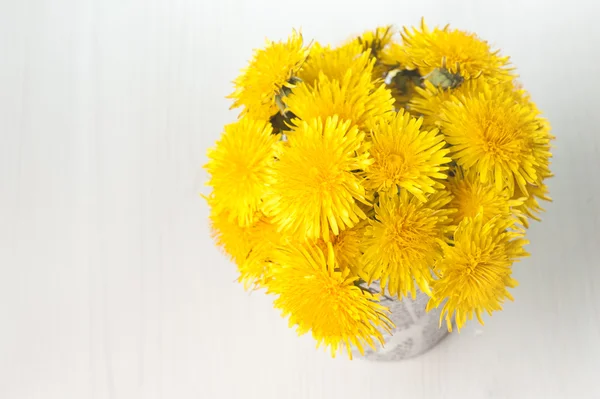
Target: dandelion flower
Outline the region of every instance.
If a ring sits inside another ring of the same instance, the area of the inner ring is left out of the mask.
[[[412,193],[422,201],[426,200],[425,193],[434,193],[435,179],[444,179],[448,176],[443,172],[448,169],[445,165],[452,160],[446,156],[450,150],[444,148],[443,135],[439,134],[437,129],[426,131],[420,129],[422,123],[422,119],[417,119],[401,110],[391,119],[387,118],[379,121],[374,126],[371,132],[372,145],[370,152],[374,161],[366,173],[365,187],[378,191],[386,191],[400,187],[404,188]]]
[[[355,40],[362,46],[364,52],[365,51],[370,50],[371,55],[374,57],[378,57],[380,53],[392,43],[392,38],[395,32],[393,26],[390,25],[386,26],[382,26],[378,27],[374,30],[366,31]]]
[[[342,81],[348,70],[352,69],[352,78],[356,80],[360,80],[360,76],[364,75],[371,76],[375,61],[370,56],[369,52],[363,52],[363,48],[361,44],[357,42],[352,42],[340,47],[332,49],[330,46],[324,47],[317,43],[312,46],[310,54],[304,66],[298,76],[303,82],[312,87],[318,80],[321,73],[331,80]]]
[[[244,262],[252,248],[253,241],[251,238],[252,226],[241,226],[229,216],[227,212],[215,212],[214,208],[211,208],[211,212],[209,216],[211,229],[211,234],[216,243],[236,264],[240,264]]]
[[[536,121],[538,128],[538,132],[532,144],[535,158],[539,161],[536,167],[539,183],[541,180],[554,176],[550,170],[550,159],[552,158],[551,149],[551,142],[556,139],[551,133],[551,127],[548,120],[541,116],[542,112],[538,108],[536,104],[532,101],[530,93],[523,89],[518,82],[514,82],[513,87],[513,92],[515,97],[515,101],[524,106],[530,108],[532,113],[536,115]]]
[[[457,98],[468,97],[474,97],[492,87],[498,92],[502,92],[507,101],[511,96],[513,101],[521,106],[523,110],[530,109],[530,114],[535,116],[537,126],[535,134],[531,136],[529,145],[536,160],[534,167],[538,179],[551,176],[549,167],[551,155],[550,150],[550,143],[554,138],[550,133],[550,128],[548,122],[540,116],[540,112],[530,98],[529,94],[518,86],[514,81],[495,83],[483,78],[479,78],[463,82],[458,88],[450,90],[434,86],[431,82],[425,81],[423,87],[415,87],[415,94],[411,99],[408,106],[412,113],[423,117],[423,128],[427,129],[438,128],[442,125],[445,105],[453,101]]]
[[[294,79],[301,70],[309,51],[303,44],[302,35],[294,31],[286,42],[275,42],[267,41],[267,47],[256,51],[249,65],[235,81],[235,91],[228,97],[234,99],[233,108],[244,107],[242,113],[247,114],[256,119],[268,120],[279,111],[276,99],[285,88],[292,89],[296,83]]]
[[[271,277],[269,272],[272,254],[278,246],[291,241],[277,232],[277,226],[273,225],[263,214],[258,212],[252,225],[243,227],[228,217],[227,212],[217,213],[213,209],[209,215],[213,239],[237,265],[240,273],[239,281],[244,283],[247,290],[250,286],[261,287]]]
[[[316,119],[301,123],[294,131],[290,132],[286,148],[281,153],[273,168],[274,173],[270,186],[269,194],[265,200],[264,208],[281,230],[294,235],[300,234],[310,239],[330,239],[330,230],[335,235],[346,228],[352,227],[367,215],[358,207],[356,201],[366,202],[361,173],[370,163],[364,134],[350,125],[350,121],[342,121],[335,116],[326,120]]]
[[[391,42],[380,54],[380,59],[382,63],[390,68],[405,69],[408,64],[408,55],[403,47],[398,43]],[[413,66],[412,70],[417,70]]]
[[[262,199],[266,189],[266,180],[273,162],[278,137],[272,134],[272,129],[270,123],[263,121],[255,121],[246,116],[234,123],[227,125],[221,138],[208,154],[209,162],[204,166],[211,177],[207,184],[212,187],[211,204],[215,212],[219,213],[225,211],[242,226],[249,226],[255,221],[253,217],[260,208]]]
[[[492,83],[484,78],[480,78],[466,81],[456,88],[448,89],[436,86],[428,80],[424,80],[422,87],[416,87],[414,91],[414,95],[410,100],[408,106],[413,114],[422,116],[424,120],[423,126],[427,128],[439,128],[442,120],[444,106],[446,102],[452,102],[453,97],[457,97],[473,95],[484,90],[485,84],[494,85],[498,83]],[[512,81],[511,82],[501,83],[508,93],[513,89]]]
[[[424,81],[422,87],[415,87],[414,94],[409,101],[408,106],[412,113],[423,117],[423,127],[428,129],[439,128],[441,121],[443,106],[446,102],[451,101],[453,93],[456,96],[466,93],[473,92],[477,92],[477,89],[471,90],[465,89],[466,85],[471,82],[482,82],[481,78],[476,80],[463,83],[461,86],[453,90],[445,89],[435,86],[429,81]]]
[[[511,199],[511,195],[506,187],[500,190],[497,189],[495,185],[490,182],[486,183],[482,183],[476,173],[471,171],[466,173],[458,167],[453,176],[448,179],[447,187],[453,197],[449,207],[458,210],[454,215],[455,224],[460,223],[463,219],[468,217],[472,218],[481,212],[483,221],[485,223],[494,217],[500,215],[506,218],[510,217],[512,213],[511,207],[521,206],[524,201],[517,199]]]
[[[438,128],[441,117],[440,115],[443,103],[451,99],[451,91],[442,89],[435,86],[430,81],[424,81],[423,86],[414,88],[414,95],[409,99],[408,108],[414,113],[421,116],[424,120],[423,124],[424,128]]]
[[[361,269],[360,258],[362,254],[361,251],[361,244],[367,224],[365,219],[353,227],[339,232],[339,235],[333,236],[330,242],[333,248],[335,258],[341,269],[341,270],[350,269],[353,274],[358,274]],[[317,244],[323,251],[327,251],[329,243],[322,239],[318,239]]]
[[[550,126],[547,120],[539,116],[536,119],[538,126],[538,130],[536,135],[532,139],[532,145],[534,157],[537,161],[535,165],[536,170],[536,174],[538,178],[536,185],[540,186],[543,180],[554,176],[550,170],[550,161],[552,157],[551,150],[551,143],[555,138],[550,132]],[[537,114],[539,111],[533,102],[528,101],[527,104],[532,107],[533,112]]]
[[[440,326],[444,317],[450,332],[452,328],[452,320],[454,316],[459,330],[475,314],[482,325],[481,315],[484,311],[490,313],[501,309],[505,299],[513,299],[506,288],[514,288],[518,283],[511,277],[513,261],[528,255],[522,247],[528,243],[519,232],[513,231],[514,219],[497,217],[484,224],[482,214],[478,214],[475,218],[465,218],[458,227],[454,235],[454,246],[444,246],[444,257],[436,264],[436,271],[441,277],[432,283],[433,296],[428,304],[428,310],[439,306],[445,301],[440,318]]]
[[[447,141],[451,146],[451,156],[465,171],[474,168],[478,173],[482,183],[493,181],[499,191],[507,184],[512,195],[516,183],[526,193],[526,183],[533,184],[537,179],[536,168],[542,164],[543,160],[534,150],[536,143],[545,142],[544,132],[540,130],[536,112],[530,107],[516,102],[513,90],[507,89],[505,85],[491,85],[485,84],[481,92],[453,97],[451,102],[445,102],[443,106],[441,128]]]
[[[273,255],[281,245],[294,243],[291,237],[285,236],[278,232],[277,226],[270,221],[271,220],[263,215],[251,228],[249,232],[249,237],[252,247],[244,261],[238,264],[240,275],[239,281],[243,282],[247,290],[251,286],[257,288],[262,288],[272,277],[271,271]]]
[[[411,32],[407,27],[402,34],[403,44],[392,44],[384,62],[390,64],[394,62],[410,70],[418,69],[422,76],[426,76],[437,69],[445,69],[451,74],[458,74],[466,79],[476,78],[482,76],[500,81],[513,79],[509,65],[509,57],[501,56],[497,50],[492,50],[489,44],[474,34],[459,30],[451,29],[447,26],[441,29],[437,28],[430,30],[422,19],[420,30],[413,28]]]
[[[336,115],[341,119],[348,120],[362,130],[366,130],[369,124],[379,117],[393,111],[393,99],[390,92],[383,83],[376,86],[372,84],[370,74],[361,73],[357,76],[353,69],[348,69],[341,81],[333,80],[321,73],[313,88],[304,83],[298,85],[294,90],[285,100],[288,109],[298,118],[305,121],[320,117],[324,118]]]
[[[365,345],[375,349],[374,342],[378,341],[383,344],[381,330],[390,331],[392,324],[388,317],[388,309],[378,303],[378,297],[356,286],[357,277],[350,274],[349,268],[341,271],[331,248],[325,253],[318,247],[305,245],[286,246],[277,252],[276,265],[273,269],[273,277],[268,284],[268,292],[277,295],[274,306],[282,310],[284,316],[289,316],[290,326],[296,325],[298,334],[302,335],[310,331],[318,346],[323,345],[331,351],[332,356],[345,347],[350,358],[352,358],[351,347],[355,346],[363,354]]]
[[[442,249],[446,244],[447,235],[452,231],[452,210],[446,207],[452,198],[447,191],[439,191],[429,197],[427,202],[421,201],[405,190],[401,190],[399,195],[393,194],[379,196],[379,204],[375,206],[375,218],[366,229],[363,244],[363,254],[362,261],[366,280],[370,283],[375,280],[379,280],[382,288],[386,287],[391,295],[405,296],[410,292],[416,298],[416,286],[429,293],[429,285],[432,280],[432,267],[442,254]]]
[[[396,31],[391,25],[378,27],[374,30],[370,30],[365,32],[360,36],[354,39],[353,42],[360,45],[365,54],[367,54],[374,63],[372,70],[372,80],[375,84],[385,80],[391,68],[383,63],[381,61],[381,56],[384,50],[387,49],[392,42],[392,38]],[[392,92],[392,96],[394,97],[394,90],[388,85]]]
[[[538,221],[541,221],[539,214],[545,211],[543,207],[540,204],[539,200],[550,202],[553,201],[549,195],[548,187],[542,182],[539,182],[534,185],[527,185],[527,194],[525,194],[516,186],[515,191],[513,198],[513,201],[520,201],[520,204],[513,208],[513,213],[515,213],[523,223],[526,228],[530,227],[528,218]]]

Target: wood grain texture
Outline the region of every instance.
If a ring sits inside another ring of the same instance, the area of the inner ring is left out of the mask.
[[[594,1],[478,1],[306,1],[89,0],[3,0],[0,9],[0,399],[307,398],[599,398],[600,348],[600,110],[597,47],[600,35]],[[284,38],[292,27],[301,27],[305,36],[333,43],[380,23],[417,24],[422,14],[433,24],[451,22],[454,26],[476,31],[512,56],[525,84],[553,125],[557,137],[551,191],[554,200],[540,225],[535,223],[529,233],[531,257],[515,267],[520,286],[513,291],[516,300],[481,326],[471,324],[419,359],[384,364],[328,358],[308,337],[297,338],[263,295],[245,293],[235,281],[235,269],[213,246],[207,226],[207,207],[197,194],[206,178],[201,169],[207,149],[236,115],[223,97],[231,91],[231,81],[265,37]]]

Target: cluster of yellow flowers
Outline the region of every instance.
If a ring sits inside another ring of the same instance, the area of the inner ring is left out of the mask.
[[[317,343],[327,345],[334,356],[341,349],[373,347],[375,340],[382,342],[382,332],[393,328],[388,309],[379,303],[380,294],[368,288],[376,280],[386,292],[401,299],[422,290],[430,296],[429,309],[443,305],[442,318],[450,331],[454,322],[459,330],[469,318],[501,309],[504,299],[512,299],[507,289],[517,284],[511,277],[513,262],[526,255],[524,235],[531,219],[539,220],[540,200],[550,201],[544,179],[550,178],[551,130],[526,91],[519,86],[509,60],[473,34],[447,27],[430,29],[422,22],[420,27],[396,32],[391,26],[378,28],[335,48],[314,42],[308,47],[296,31],[284,42],[268,42],[265,48],[256,51],[250,63],[235,82],[234,108],[242,108],[239,120],[228,125],[208,157],[210,220],[216,241],[239,266],[240,279],[247,287],[262,288],[276,296],[275,305],[301,333],[311,332]]]

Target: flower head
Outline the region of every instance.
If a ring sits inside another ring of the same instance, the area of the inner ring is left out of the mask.
[[[413,28],[411,32],[407,27],[402,34],[403,43],[392,45],[384,60],[388,64],[396,63],[410,70],[418,69],[422,76],[426,76],[437,69],[444,69],[453,74],[459,74],[466,79],[476,78],[482,76],[495,79],[499,81],[512,79],[511,71],[508,57],[500,56],[498,50],[492,50],[487,42],[480,39],[474,34],[459,30],[451,29],[447,26],[441,29],[437,28],[430,30],[422,19],[420,30]]]
[[[281,230],[308,238],[330,240],[330,231],[335,235],[346,228],[352,227],[367,216],[357,205],[357,201],[366,202],[364,189],[361,183],[363,178],[361,173],[370,163],[365,135],[347,121],[341,121],[336,115],[324,121],[320,118],[300,123],[296,129],[289,133],[287,147],[281,153],[273,168],[274,173],[269,192],[264,204],[264,208]]]
[[[227,212],[216,212],[212,207],[209,217],[210,220],[211,234],[216,243],[235,263],[240,264],[246,259],[252,247],[253,240],[251,240],[251,236],[252,226],[242,226],[230,217]]]
[[[520,203],[513,208],[513,212],[521,221],[527,229],[529,226],[529,218],[537,221],[541,221],[539,214],[545,211],[539,201],[541,200],[549,202],[552,202],[548,188],[543,182],[539,182],[536,184],[527,186],[527,194],[524,194],[517,186],[512,200]]]
[[[299,74],[299,78],[309,86],[313,86],[319,79],[319,75],[323,74],[327,79],[331,80],[342,81],[348,70],[354,71],[351,76],[355,80],[360,80],[360,76],[364,74],[371,76],[374,65],[374,61],[370,56],[369,52],[363,51],[362,45],[357,42],[351,42],[347,44],[334,49],[329,46],[324,47],[317,43],[312,46],[310,54],[302,70]]]
[[[378,27],[374,30],[366,31],[355,40],[363,47],[363,51],[370,51],[370,54],[374,57],[378,57],[380,53],[392,43],[392,38],[395,32],[394,28],[390,25],[386,26],[382,26]]]
[[[291,238],[280,234],[277,230],[277,226],[272,223],[269,219],[263,215],[251,228],[249,234],[249,241],[251,245],[251,249],[246,258],[238,264],[240,275],[239,281],[243,282],[247,290],[251,286],[258,288],[263,288],[272,277],[271,271],[273,254],[281,245],[294,242]]]
[[[270,258],[273,250],[287,240],[278,233],[276,227],[263,214],[257,213],[254,224],[247,226],[241,226],[235,221],[228,217],[227,212],[217,213],[212,209],[210,216],[212,235],[218,246],[224,250],[237,265],[240,273],[239,280],[245,284],[246,288],[252,285],[261,286],[270,278]]]
[[[276,255],[276,264],[273,268],[273,277],[268,284],[268,292],[278,296],[274,303],[289,319],[290,326],[297,325],[298,334],[304,334],[310,331],[319,346],[323,344],[331,350],[332,356],[345,347],[351,359],[351,346],[357,347],[363,354],[365,344],[373,348],[375,340],[383,343],[381,330],[390,330],[392,323],[388,318],[388,309],[378,303],[378,297],[356,286],[357,277],[350,274],[349,269],[340,270],[330,245],[328,252],[323,252],[320,248],[308,245],[295,245],[281,248]]]
[[[526,151],[530,151],[534,161],[532,165],[538,180],[552,176],[549,168],[551,155],[550,150],[550,143],[554,138],[550,133],[550,128],[548,122],[540,116],[540,112],[530,98],[529,94],[525,91],[515,82],[511,81],[495,83],[483,77],[463,82],[457,89],[449,90],[434,86],[431,82],[425,80],[423,88],[416,88],[415,95],[411,100],[409,106],[412,112],[422,116],[424,120],[423,127],[428,128],[436,127],[444,129],[444,113],[448,107],[453,107],[452,103],[460,104],[464,98],[479,98],[481,93],[487,93],[491,91],[494,95],[498,95],[510,105],[514,105],[517,109],[528,115],[530,119],[528,127],[533,133],[524,139]],[[502,125],[497,121],[496,126]]]
[[[436,271],[440,276],[439,280],[435,280],[432,284],[433,295],[428,305],[428,310],[439,306],[446,301],[440,317],[440,325],[445,317],[449,331],[452,331],[452,320],[454,316],[459,330],[474,313],[483,325],[481,316],[484,311],[490,314],[494,311],[501,310],[501,305],[506,298],[513,300],[506,287],[514,288],[517,283],[511,276],[513,262],[520,258],[528,255],[522,247],[528,242],[522,238],[522,234],[512,230],[514,226],[514,219],[507,219],[500,216],[484,223],[481,213],[474,218],[465,218],[458,227],[454,235],[454,246],[444,246],[444,257],[436,264]]]
[[[472,82],[480,83],[484,79],[476,79],[476,80],[464,82],[461,86],[453,90],[445,89],[435,86],[429,81],[425,80],[422,87],[415,87],[414,94],[411,98],[408,105],[411,111],[416,114],[421,116],[424,120],[423,124],[424,128],[439,128],[441,120],[443,105],[447,102],[452,100],[452,95],[459,95],[470,92],[477,93],[477,88],[470,90],[465,86],[473,86]]]
[[[357,72],[353,69],[348,69],[340,81],[332,80],[322,73],[313,86],[303,83],[298,85],[294,90],[285,100],[288,110],[301,120],[306,121],[319,117],[324,118],[336,115],[341,119],[348,120],[354,125],[365,131],[369,125],[377,118],[393,111],[393,99],[390,92],[383,83],[376,85],[372,83],[370,74]]]
[[[509,219],[513,212],[511,207],[516,207],[522,205],[522,200],[512,198],[506,186],[499,191],[496,186],[490,182],[482,183],[475,171],[465,172],[461,169],[457,168],[452,177],[449,177],[447,185],[448,189],[452,195],[452,200],[449,207],[457,210],[454,216],[455,224],[459,223],[465,218],[470,217],[472,218],[481,213],[482,217],[484,223],[499,215]]]
[[[435,192],[434,187],[436,183],[433,179],[444,179],[448,176],[443,172],[448,169],[445,165],[452,160],[446,156],[449,151],[445,146],[443,135],[439,134],[437,129],[426,131],[420,129],[422,123],[422,119],[417,119],[401,110],[391,118],[381,119],[375,123],[371,131],[372,146],[370,152],[374,161],[366,173],[365,186],[370,189],[381,191],[396,190],[397,186],[407,190],[423,201],[427,200],[424,194]]]
[[[330,242],[334,252],[335,258],[341,270],[350,269],[353,274],[358,275],[361,270],[361,265],[360,260],[361,254],[361,244],[368,222],[364,220],[353,227],[340,231],[338,235],[332,236],[331,241],[329,242],[322,239],[317,240],[317,244],[324,252],[328,250],[328,246]]]
[[[439,191],[429,196],[427,202],[421,201],[405,190],[400,190],[400,194],[381,195],[375,209],[376,215],[374,220],[369,220],[370,224],[365,231],[362,260],[365,279],[370,283],[375,280],[380,280],[381,286],[386,287],[391,295],[405,296],[410,292],[414,298],[416,294],[416,284],[425,292],[429,292],[429,285],[432,279],[432,267],[442,254],[442,249],[446,244],[447,236],[453,229],[451,217],[453,210],[446,208],[451,199],[448,191]]]
[[[530,100],[528,96],[523,96],[521,102],[525,105],[530,107],[537,116],[536,121],[538,125],[537,135],[532,140],[531,144],[534,157],[537,161],[535,165],[536,173],[538,179],[534,185],[542,187],[544,180],[553,177],[553,173],[550,171],[550,167],[552,155],[551,153],[552,141],[556,139],[551,133],[551,128],[549,122],[544,118],[540,116],[540,112],[535,104]]]
[[[540,126],[537,113],[532,107],[515,101],[514,91],[504,85],[489,85],[485,83],[480,92],[452,97],[452,101],[445,102],[443,106],[441,128],[451,148],[451,157],[465,170],[474,169],[479,175],[482,183],[493,181],[499,191],[506,185],[513,194],[515,181],[521,189],[526,192],[525,184],[537,181],[537,169],[544,161],[544,152],[536,151],[536,146],[547,144],[548,138]]]
[[[211,205],[216,213],[227,211],[229,216],[242,226],[249,226],[255,221],[254,216],[259,209],[266,189],[266,181],[274,159],[277,137],[271,134],[272,130],[271,126],[268,122],[252,120],[248,117],[244,117],[236,122],[226,126],[225,131],[215,147],[209,150],[208,155],[209,160],[205,167],[211,177],[207,184],[212,187],[211,200]]]
[[[277,97],[284,88],[294,88],[294,78],[299,73],[306,58],[309,50],[303,46],[302,35],[294,31],[286,42],[275,42],[267,41],[267,47],[256,51],[249,65],[235,81],[235,91],[228,97],[236,100],[231,108],[244,107],[243,114],[247,114],[256,119],[268,120],[278,112]]]

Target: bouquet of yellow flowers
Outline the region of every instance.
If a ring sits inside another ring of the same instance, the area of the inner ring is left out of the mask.
[[[248,288],[261,288],[275,296],[274,303],[302,335],[310,331],[317,343],[326,345],[334,356],[340,349],[365,351],[394,327],[388,307],[381,303],[382,295],[408,301],[419,291],[428,295],[427,311],[441,306],[439,328],[460,328],[472,317],[499,310],[506,299],[513,299],[508,291],[518,283],[511,277],[513,263],[526,255],[524,235],[531,219],[539,220],[540,200],[550,201],[545,180],[550,177],[551,137],[549,125],[521,85],[508,59],[474,34],[446,27],[430,29],[422,22],[420,27],[397,32],[390,26],[375,29],[335,47],[305,41],[295,30],[285,42],[266,42],[236,80],[232,108],[241,108],[240,118],[228,125],[208,157],[210,220],[216,242],[239,267],[240,280]]]

